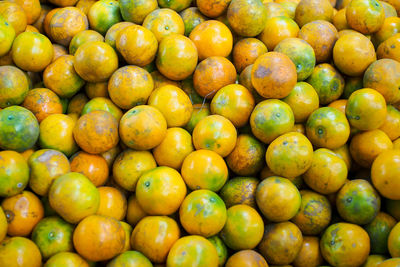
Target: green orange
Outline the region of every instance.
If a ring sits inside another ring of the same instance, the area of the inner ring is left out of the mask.
[[[368,224],[363,227],[367,232],[370,238],[371,242],[371,254],[388,254],[388,239],[391,229],[396,225],[396,221],[393,217],[388,214],[383,212],[379,212],[375,218]]]
[[[224,266],[228,256],[228,250],[226,246],[220,237],[216,235],[217,236],[215,236],[208,238],[207,238],[215,247],[217,251],[219,262],[218,266],[220,267]]]
[[[255,196],[257,186],[259,182],[258,178],[248,177],[237,177],[228,180],[219,193],[219,194],[224,201],[228,209],[229,208],[234,205],[243,204],[248,205],[254,208],[256,207]]]
[[[21,70],[16,67],[12,66],[0,66],[0,108],[5,108],[12,105],[17,105],[21,104],[24,100],[28,92],[29,88],[29,82],[27,76]]]
[[[206,17],[201,13],[197,7],[190,7],[181,11],[180,14],[184,23],[185,29],[184,36],[188,36],[195,27],[206,20]]]
[[[158,6],[157,0],[121,0],[120,2],[119,0],[121,14],[123,19],[126,21],[129,21],[134,23],[141,24],[147,15],[157,8]]]
[[[30,239],[22,237],[12,237],[5,240],[1,243],[0,250],[0,266],[21,266],[38,267],[42,266],[42,257],[38,248]]]
[[[87,14],[90,27],[98,32],[103,35],[106,34],[107,30],[113,25],[121,21],[121,17],[119,3],[118,1],[111,0],[107,1],[99,1],[93,4],[90,9],[88,14]]]
[[[69,54],[74,55],[77,49],[84,43],[92,41],[104,41],[104,37],[98,32],[93,30],[84,30],[84,31],[77,33],[72,39],[69,45]]]

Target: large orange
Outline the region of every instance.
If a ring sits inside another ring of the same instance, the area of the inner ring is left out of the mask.
[[[157,0],[121,0],[119,2],[121,14],[123,19],[126,21],[132,22],[138,24],[142,24],[146,16],[158,7],[158,5]]]
[[[228,267],[250,267],[254,266],[263,267],[268,267],[268,265],[262,255],[261,255],[257,252],[253,250],[242,250],[238,252],[237,252],[231,256],[229,258],[225,266]]]
[[[148,259],[141,253],[137,251],[127,251],[112,259],[107,265],[107,267],[120,267],[124,266],[139,267],[153,267],[153,266],[149,259]]]
[[[295,12],[295,20],[300,27],[302,27],[306,24],[313,21],[320,20],[324,20],[330,22],[332,21],[333,13],[333,8],[331,4],[328,0],[301,0],[298,5]]]
[[[12,237],[5,240],[1,243],[0,250],[0,266],[17,266],[42,267],[42,257],[38,248],[32,240],[22,237]]]
[[[254,38],[244,38],[236,43],[233,48],[232,55],[233,62],[238,73],[240,73],[248,66],[254,63],[257,58],[264,53],[268,52],[267,48],[263,42],[258,39]]]
[[[12,66],[0,66],[0,108],[5,108],[9,106],[21,104],[24,100],[28,92],[29,88],[29,82],[27,76],[21,70],[16,67]]]
[[[185,29],[183,21],[179,14],[173,10],[168,8],[163,8],[159,9],[156,9],[147,15],[143,22],[143,26],[152,32],[156,38],[159,43],[162,39],[172,34],[176,34],[183,35]]]
[[[382,6],[377,0],[351,0],[346,8],[346,19],[349,26],[359,32],[366,34],[370,34],[378,31],[382,26],[384,22],[385,18],[384,8]]]
[[[293,38],[297,37],[299,31],[299,27],[294,20],[285,16],[279,16],[271,18],[267,20],[264,28],[258,37],[267,47],[270,52],[275,48],[278,43],[285,39],[293,37]]]
[[[1,2],[0,3],[0,15],[9,23],[13,26],[16,35],[20,34],[21,32],[25,31],[27,24],[27,17],[25,13],[23,8],[18,4],[8,1],[3,1]]]
[[[24,100],[22,105],[33,113],[36,117],[39,123],[48,116],[52,114],[61,114],[63,110],[62,109],[62,105],[60,100],[58,96],[52,91],[46,88],[35,88],[37,89],[30,90]]]
[[[319,244],[319,238],[314,236],[303,236],[303,243],[299,253],[293,262],[293,265],[297,267],[321,266],[323,264],[323,260],[320,249]]]

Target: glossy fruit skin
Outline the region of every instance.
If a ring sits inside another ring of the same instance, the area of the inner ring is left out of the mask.
[[[99,1],[91,6],[87,15],[90,27],[103,35],[105,35],[108,29],[113,25],[121,21],[119,2],[111,0],[113,1]]]
[[[138,24],[142,24],[143,21],[147,15],[157,8],[157,0],[124,0],[120,1],[120,9],[122,17],[125,21],[129,21]]]
[[[130,26],[134,25],[134,23],[126,21],[122,21],[114,24],[108,29],[104,38],[104,41],[117,51],[116,44],[116,40],[121,31],[127,27]],[[120,9],[121,7],[122,3],[120,1]]]
[[[108,112],[119,122],[123,114],[120,108],[113,103],[109,98],[103,97],[94,97],[89,101],[85,104],[81,112],[81,116],[86,114],[97,110],[102,111],[106,111]]]
[[[151,262],[141,253],[137,251],[127,251],[112,259],[107,265],[107,267],[115,267],[130,266],[135,267],[135,266],[139,267],[140,266],[147,267],[151,267],[153,266]]]
[[[231,207],[227,210],[227,220],[221,232],[220,231],[220,236],[226,245],[230,248],[234,250],[238,250],[251,249],[255,248],[262,238],[263,233],[264,229],[264,224],[261,217],[256,210],[249,206],[240,204],[241,205],[235,205]]]
[[[305,183],[311,188],[315,191],[321,194],[329,194],[337,192],[342,186],[346,181],[348,172],[347,167],[344,161],[331,151],[327,149],[318,149],[314,151],[313,160],[311,166],[302,176]]]
[[[0,197],[10,197],[20,193],[25,188],[28,183],[29,179],[29,168],[25,160],[22,155],[14,151],[0,151],[0,182]]]
[[[214,246],[216,248],[219,261],[218,266],[222,267],[226,263],[228,255],[228,250],[226,246],[220,237],[216,235],[217,236],[210,237],[206,239],[211,242]]]
[[[374,186],[383,197],[393,200],[400,200],[400,195],[398,191],[394,190],[394,188],[397,188],[399,181],[400,183],[398,172],[399,174],[398,168],[400,165],[400,150],[389,150],[381,153],[375,160],[372,165],[371,170],[371,174],[372,182]]]
[[[35,243],[28,239],[23,237],[12,237],[5,240],[1,243],[0,250],[0,266],[23,266],[38,267],[42,266],[42,257],[38,248]]]
[[[264,29],[258,37],[267,47],[269,51],[272,51],[279,43],[285,39],[289,38],[293,38],[297,37],[299,31],[299,27],[294,20],[290,19],[287,15],[283,16],[277,16],[269,18],[266,22]]]
[[[119,134],[122,141],[130,148],[137,150],[146,150],[151,149],[159,145],[165,137],[167,130],[167,124],[166,120],[160,111],[153,107],[146,105],[139,105],[126,112],[121,119],[119,127]]]
[[[346,107],[346,117],[348,118],[350,125],[360,130],[371,130],[379,128],[384,122],[383,117],[385,119],[387,111],[386,102],[383,96],[378,92],[372,89],[368,88],[364,88],[356,91],[352,93],[348,100]]]
[[[73,234],[73,240],[74,246],[78,253],[88,260],[95,261],[102,261],[110,259],[114,257],[120,253],[124,247],[125,239],[125,232],[120,222],[114,218],[97,215],[91,215],[82,220],[77,226]]]
[[[100,201],[100,195],[98,190],[89,179],[79,173],[71,172],[57,178],[50,187],[49,194],[49,201],[52,208],[65,220],[70,223],[77,223],[87,216],[95,214],[98,209]]]
[[[329,1],[319,0],[307,0],[299,3],[295,13],[295,20],[299,25],[301,27],[310,22],[318,20],[324,20],[330,22],[332,21],[333,13],[333,8]]]
[[[127,209],[127,201],[125,195],[118,189],[114,187],[106,186],[99,186],[98,190],[100,194],[100,204],[96,214],[104,216],[113,218],[117,220],[123,220],[125,217]]]
[[[70,252],[60,252],[51,257],[45,264],[44,266],[47,267],[53,267],[64,266],[73,267],[78,266],[85,267],[89,267],[89,264],[80,256],[76,253]]]
[[[303,236],[303,242],[302,247],[299,252],[297,256],[293,262],[293,265],[297,267],[316,266],[321,266],[319,265],[323,264],[323,260],[319,246],[319,238],[314,236]]]
[[[179,14],[173,10],[168,8],[162,8],[160,9],[156,9],[147,15],[143,22],[143,26],[152,32],[156,38],[159,43],[160,43],[162,39],[172,34],[176,34],[183,35],[185,30],[183,21]]]
[[[385,19],[385,15],[384,10],[382,6],[379,1],[371,0],[352,0],[346,8],[346,19],[349,26],[354,29],[364,34],[370,34],[375,32],[379,30],[383,24]]]
[[[22,7],[18,4],[12,2],[6,1],[8,2],[4,1],[0,3],[0,14],[7,22],[13,26],[16,35],[20,34],[21,32],[25,31],[27,24],[27,17]]]
[[[372,267],[377,266],[379,265],[387,259],[387,257],[382,255],[375,255],[371,254],[367,259],[363,265],[361,266],[366,267]]]
[[[72,235],[74,228],[74,226],[66,222],[57,216],[53,216],[44,218],[37,224],[33,230],[32,235],[32,240],[38,247],[44,259],[47,259],[60,252],[66,252],[73,251]]]
[[[384,22],[381,28],[375,33],[373,35],[371,39],[373,42],[375,47],[377,47],[383,42],[387,39],[396,34],[399,33],[400,27],[400,19],[396,16],[392,17],[388,16],[390,17],[385,18]],[[385,5],[381,3],[383,3],[387,4],[384,2],[380,2],[380,3],[383,7]]]
[[[267,48],[263,42],[258,39],[254,38],[245,38],[240,40],[234,45],[232,53],[232,59],[236,69],[239,74],[248,66],[254,63],[259,56],[268,52]]]
[[[178,226],[176,222],[172,219],[168,217],[164,216],[147,216],[138,223],[134,229],[132,233],[131,240],[132,249],[138,251],[142,253],[150,260],[155,263],[163,263],[167,259],[168,253],[175,242],[179,239],[180,235],[180,231]],[[159,229],[163,229],[163,231],[156,231]]]
[[[0,49],[0,57],[4,56],[5,55],[11,50],[12,44],[16,35],[13,26],[8,22],[1,15],[0,20],[0,38],[1,42]]]
[[[0,242],[2,242],[5,238],[7,234],[7,230],[8,226],[6,215],[5,215],[3,210],[0,206]]]
[[[265,98],[282,98],[288,96],[295,85],[297,81],[297,74],[295,65],[288,56],[278,52],[268,52],[268,53],[261,55],[254,63],[251,73],[251,80],[252,84],[258,93]]]
[[[370,251],[370,244],[367,232],[357,225],[348,223],[336,223],[328,227],[321,238],[320,244],[322,255],[327,262],[333,265],[340,265],[357,266],[362,264],[367,258]]]
[[[268,265],[264,258],[257,252],[253,250],[242,250],[238,252],[229,257],[228,261],[227,261],[225,266],[228,267],[250,267],[255,266],[264,267],[268,267]]]
[[[257,187],[255,199],[256,198],[257,205],[266,219],[273,222],[280,222],[287,221],[293,218],[297,213],[300,207],[301,203],[301,197],[299,192],[295,185],[288,179],[276,176],[273,176],[263,180]]]
[[[36,117],[39,123],[48,116],[52,114],[61,114],[63,110],[62,109],[62,104],[59,98],[55,93],[50,90],[46,88],[36,88],[29,91],[22,105],[24,107],[31,111]]]
[[[193,107],[193,111],[191,117],[189,121],[185,126],[184,128],[190,133],[192,133],[195,127],[198,123],[200,121],[204,118],[210,115],[210,108],[208,103],[200,104],[202,103],[198,104],[194,104]]]
[[[179,209],[180,221],[185,230],[192,235],[199,235],[207,238],[217,234],[222,230],[226,221],[227,215],[224,201],[215,193],[209,190],[196,190],[186,196]]]
[[[302,234],[298,227],[294,224],[290,222],[280,222],[282,223],[270,224],[266,225],[263,237],[258,247],[259,251],[270,264],[284,265],[292,262],[296,257],[300,250],[302,246],[303,240]]]
[[[400,259],[398,258],[391,258],[393,259],[388,259],[379,264],[380,267],[390,267],[397,266],[395,267],[399,266],[400,262]]]
[[[258,179],[251,177],[238,177],[227,180],[229,181],[224,185],[219,193],[220,196],[223,200],[228,208],[229,208],[235,205],[241,204],[248,205],[253,208],[256,208],[255,195],[257,187],[259,183]]]
[[[12,106],[1,110],[0,113],[0,148],[7,150],[14,150],[20,152],[24,151],[32,147],[36,142],[38,138],[39,134],[39,125],[36,118],[29,110],[19,106]]]
[[[103,42],[104,38],[101,34],[96,31],[92,30],[85,30],[76,34],[72,39],[69,45],[69,54],[74,55],[78,47],[87,42],[94,41],[98,41]]]
[[[184,36],[189,36],[193,29],[198,25],[205,21],[206,21],[206,17],[201,13],[197,7],[190,7],[181,11],[179,14],[181,16],[184,23],[185,29]]]
[[[385,121],[381,127],[379,129],[386,133],[387,136],[393,141],[399,138],[400,136],[400,126],[399,128],[400,122],[400,111],[392,105],[388,105],[387,108],[387,113]]]
[[[396,221],[393,217],[386,213],[382,212],[378,212],[377,216],[368,224],[363,227],[367,232],[370,238],[371,254],[388,254],[388,239],[391,229],[396,225]]]
[[[393,59],[399,61],[400,61],[400,54],[396,48],[399,45],[400,41],[400,34],[395,34],[380,44],[377,50],[377,55],[378,59],[386,58]]]
[[[147,215],[139,204],[135,195],[131,195],[128,200],[127,207],[126,222],[133,226],[137,226],[135,225],[142,219],[147,216]]]
[[[29,88],[28,80],[25,74],[19,69],[13,66],[0,66],[0,108],[5,108],[9,106],[21,104],[24,100],[28,92]]]

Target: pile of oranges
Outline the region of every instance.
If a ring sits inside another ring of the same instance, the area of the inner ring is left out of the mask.
[[[400,0],[148,0],[147,0],[5,0],[0,5],[0,267],[24,266],[69,267],[103,266],[112,267],[198,267],[335,266],[400,267]]]

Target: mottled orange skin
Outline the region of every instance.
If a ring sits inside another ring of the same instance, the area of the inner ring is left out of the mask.
[[[96,97],[109,97],[108,86],[108,81],[104,82],[99,82],[93,83],[87,82],[84,87],[86,95],[91,99],[95,98]]]
[[[189,37],[195,44],[198,50],[199,60],[203,60],[204,59],[215,56],[226,57],[231,53],[233,45],[233,38],[231,32],[227,26],[221,22],[216,20],[208,20],[196,26],[190,34]]]
[[[327,149],[319,149],[314,152],[313,161],[310,168],[302,175],[304,181],[310,188],[319,193],[324,194],[329,194],[337,192],[342,186],[346,181],[348,172],[346,164],[343,160],[331,151]]]
[[[106,186],[102,186],[98,188],[100,195],[100,204],[97,212],[95,214],[113,218],[117,220],[123,220],[125,217],[127,209],[127,201],[125,195],[119,190],[113,187]]]
[[[388,105],[387,108],[387,112],[385,120],[383,124],[379,129],[386,133],[387,135],[392,141],[400,137],[400,111],[392,105]]]
[[[262,255],[261,255],[257,252],[253,250],[243,250],[238,252],[237,252],[228,258],[228,259],[225,266],[228,267],[251,267],[255,266],[262,267],[268,267],[268,265]]]
[[[89,100],[87,96],[83,93],[78,93],[71,98],[68,104],[67,113],[71,114],[72,113],[78,114],[78,116],[80,115],[85,105]]]
[[[5,239],[1,244],[0,249],[0,266],[21,266],[38,267],[42,266],[42,257],[40,252],[38,248],[34,242],[27,238],[21,237],[13,237]]]
[[[389,38],[380,44],[377,50],[377,55],[378,59],[387,58],[395,60],[399,62],[400,62],[400,53],[398,48],[400,45],[400,33],[398,33]]]
[[[303,243],[299,253],[292,263],[295,267],[314,267],[321,266],[323,263],[323,257],[322,257],[319,245],[319,238],[314,236],[303,236]]]
[[[102,42],[104,41],[104,37],[99,33],[93,30],[86,30],[79,32],[72,38],[70,43],[69,46],[69,54],[74,55],[79,46],[87,42],[94,41],[98,41]]]
[[[125,232],[120,222],[113,218],[97,215],[91,215],[82,220],[77,226],[75,230],[74,229],[73,240],[74,246],[78,253],[85,258],[92,261],[102,261],[111,259],[123,251],[125,240]]]
[[[29,91],[22,105],[24,107],[31,111],[36,117],[39,123],[48,116],[52,114],[62,114],[62,106],[61,102],[59,98],[55,93],[50,90],[46,88],[38,88]]]
[[[133,149],[138,150],[146,150],[151,149],[159,145],[165,137],[167,129],[167,124],[166,120],[160,111],[153,107],[145,105],[139,105],[126,112],[121,119],[119,129],[119,135],[124,144]]]
[[[251,77],[252,84],[258,93],[265,98],[282,98],[288,96],[295,85],[297,81],[297,74],[295,66],[288,56],[278,52],[269,52],[259,57],[255,62],[252,68]]]
[[[27,77],[23,71],[16,67],[12,66],[6,66],[0,66],[0,108],[5,108],[9,106],[22,104],[29,91],[29,82]]]
[[[60,57],[66,55],[68,55],[68,51],[67,50],[64,46],[57,44],[52,44],[53,48],[53,57],[52,62],[53,62]]]
[[[126,220],[130,225],[134,226],[142,219],[147,216],[147,215],[139,204],[135,195],[134,194],[130,196],[127,203],[127,207]]]
[[[99,155],[95,155],[80,151],[71,158],[70,166],[72,172],[78,172],[83,174],[96,186],[100,186],[104,184],[108,179],[109,169],[106,161],[103,157]]]
[[[224,201],[228,209],[229,208],[234,205],[243,204],[248,205],[256,209],[255,195],[257,186],[259,182],[258,178],[248,177],[237,177],[235,178],[229,179],[219,193],[219,194]]]
[[[333,8],[328,0],[303,0],[299,2],[299,3],[296,9],[295,16],[295,20],[300,27],[301,27],[310,22],[318,20],[324,20],[330,22],[332,21],[333,13]]]
[[[233,64],[227,59],[219,56],[210,57],[200,62],[196,68],[193,77],[193,84],[196,91],[200,96],[207,98],[212,98],[219,89],[230,84],[234,84],[236,80],[237,76],[236,70]]]
[[[116,49],[116,40],[120,32],[127,27],[130,26],[134,25],[134,23],[126,21],[122,22],[120,22],[115,24],[109,28],[105,36],[105,42],[115,49]]]
[[[299,28],[297,24],[291,19],[287,17],[281,16],[271,18],[266,21],[265,27],[258,37],[261,41],[265,44],[269,51],[272,51],[279,42],[287,38],[293,37],[297,37],[299,32]]]
[[[248,66],[254,63],[257,58],[261,55],[266,53],[268,50],[264,43],[259,40],[255,38],[246,38],[239,41],[234,45],[233,50],[232,56],[234,65],[238,73],[240,73]]]
[[[388,150],[381,153],[375,160],[372,165],[371,170],[371,174],[372,182],[374,186],[379,192],[383,196],[389,199],[394,200],[400,200],[400,195],[398,190],[395,190],[400,183],[399,175],[400,157],[400,150]]]
[[[147,216],[140,221],[133,230],[131,238],[131,245],[133,250],[136,250],[142,253],[154,263],[163,263],[167,258],[168,253],[173,245],[180,237],[180,230],[177,223],[169,217],[163,216]],[[162,228],[162,232],[158,230]]]
[[[268,20],[270,18],[281,16],[289,17],[289,15],[285,8],[277,2],[275,2],[271,0],[263,0],[263,2],[267,9],[267,16]]]
[[[58,10],[53,14],[47,14],[51,17],[49,23],[49,32],[46,31],[53,41],[64,46],[68,47],[70,42],[75,35],[80,32],[88,29],[88,20],[86,16],[82,11],[75,7],[65,7]]]
[[[12,1],[1,1],[0,4],[0,14],[6,21],[12,25],[15,31],[16,36],[17,35],[22,32],[25,31],[27,24],[27,17],[24,10],[19,4],[11,2]]]
[[[395,7],[394,8],[393,3],[389,3],[388,1],[379,1],[379,2],[382,6],[384,10],[385,16],[385,18],[393,17],[397,17],[397,13]]]
[[[49,39],[53,41],[53,39],[51,35],[51,31],[50,24],[52,18],[56,13],[56,12],[60,10],[62,8],[55,8],[53,9],[47,13],[44,19],[43,23],[43,27],[44,33]]]
[[[329,264],[339,266],[360,266],[367,258],[370,251],[370,241],[367,232],[358,225],[346,223],[337,223],[331,225],[322,236],[320,242],[320,246],[323,257]]]
[[[185,183],[179,172],[169,167],[161,166],[148,171],[141,175],[136,186],[136,195],[138,202],[145,212],[151,215],[170,215],[177,211],[185,197],[187,191]]]
[[[103,42],[95,41],[93,42],[88,42],[81,45],[78,49],[75,54],[74,61],[74,67],[76,72],[85,80],[89,82],[103,82],[107,81],[118,67],[118,57],[114,49],[110,46]]]
[[[383,8],[379,1],[373,0],[351,0],[346,8],[346,19],[349,26],[353,29],[364,34],[370,34],[378,31],[382,26],[384,22],[385,18],[385,13]]]
[[[47,194],[52,182],[59,176],[68,173],[70,170],[70,165],[68,159],[65,155],[58,151],[49,149],[42,149],[34,152],[29,158],[28,162],[30,169],[30,176],[29,185],[32,190],[37,194],[41,196],[45,196]]]
[[[177,12],[171,9],[167,8],[162,8],[160,9],[156,9],[147,15],[144,20],[142,25],[153,33],[159,43],[163,38],[173,34],[178,34],[183,35],[185,30],[184,23],[182,19]]]
[[[1,205],[8,222],[7,234],[10,236],[26,236],[30,235],[33,229],[39,221],[43,218],[44,214],[43,206],[39,198],[34,194],[28,191],[24,191],[19,194],[4,199]]]
[[[93,111],[97,110],[101,111],[106,111],[108,112],[119,122],[123,114],[120,108],[113,103],[109,98],[101,97],[97,97],[90,100],[90,101],[86,103],[82,110],[81,115],[84,115]]]
[[[45,266],[47,267],[68,266],[72,266],[89,267],[89,265],[86,260],[85,260],[80,256],[76,253],[70,252],[59,252],[46,261]]]
[[[64,114],[54,114],[49,116],[41,122],[40,127],[39,143],[41,148],[45,148],[58,150],[62,152],[67,156],[70,156],[78,150],[78,147],[74,139],[73,134],[73,129],[76,123],[72,118]]]
[[[291,263],[295,259],[302,247],[303,242],[303,238],[300,229],[294,224],[290,222],[280,222],[282,223],[270,224],[266,224],[264,235],[258,247],[259,251],[270,264],[284,265]]]
[[[94,111],[80,117],[75,126],[73,131],[75,140],[80,147],[85,151],[92,154],[97,154],[102,153],[108,150],[117,145],[119,140],[118,133],[118,123],[116,119],[108,112],[104,111]]]
[[[116,47],[126,61],[127,63],[143,67],[153,61],[156,55],[157,50],[158,46],[157,40],[154,34],[149,30],[144,27],[137,25],[133,25],[125,28],[117,35],[116,40]]]
[[[326,21],[322,20],[318,20],[316,21],[310,22],[305,25],[301,28],[299,32],[298,37],[304,40],[312,46],[314,50],[317,63],[327,62],[331,59],[332,55],[332,50],[336,42],[339,37],[338,32],[334,25]]]
[[[372,40],[375,46],[376,47],[377,47],[383,42],[389,38],[400,32],[400,18],[396,17],[389,17],[385,19],[383,24],[379,30],[372,35]],[[380,2],[383,3],[385,2]]]
[[[165,137],[163,141],[158,146],[153,149],[153,154],[156,161],[159,166],[167,166],[175,169],[179,171],[186,156],[190,154],[194,149],[192,142],[192,138],[190,134],[185,130],[177,127],[173,127],[168,129]]]

